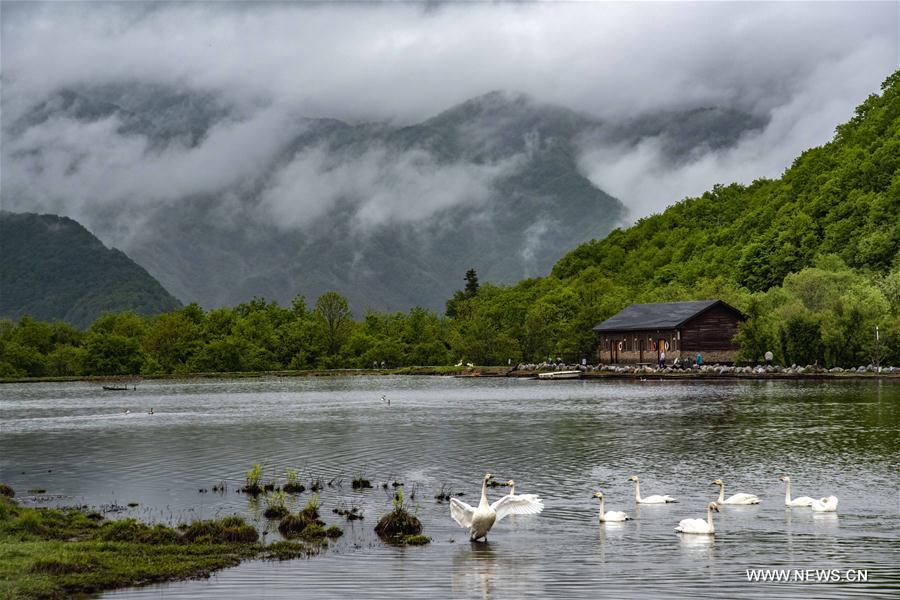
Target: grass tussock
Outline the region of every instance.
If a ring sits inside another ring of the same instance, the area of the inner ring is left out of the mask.
[[[295,514],[290,513],[283,517],[280,522],[278,528],[280,533],[286,538],[301,537],[309,526],[314,525],[320,528],[324,528],[324,523],[320,518],[318,510],[319,506],[318,495],[313,495],[302,510]]]
[[[376,533],[384,542],[395,544],[404,544],[406,538],[420,534],[422,530],[422,525],[419,519],[409,511],[405,503],[403,490],[399,489],[395,495],[392,503],[393,507],[392,511],[382,516],[375,528]]]
[[[298,471],[294,469],[286,469],[286,483],[282,486],[282,490],[287,493],[296,494],[303,493],[306,489],[304,485],[299,482]]]
[[[282,540],[273,543],[266,547],[263,557],[263,559],[284,561],[299,558],[307,558],[315,555],[321,552],[321,545],[309,545],[293,541]]]
[[[0,483],[0,496],[11,498],[15,497],[15,492],[12,487],[4,483]]]

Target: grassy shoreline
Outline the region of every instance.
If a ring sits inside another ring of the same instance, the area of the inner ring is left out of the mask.
[[[79,376],[0,378],[0,385],[14,383],[67,382],[129,382],[143,380],[234,379],[286,378],[305,377],[353,377],[376,376],[439,376],[536,378],[542,371],[510,371],[509,367],[501,366],[462,367],[448,366],[414,366],[395,369],[350,369],[211,372],[165,374],[154,374],[131,377],[113,376]],[[792,380],[900,379],[900,373],[879,373],[846,371],[841,373],[729,373],[700,372],[687,370],[678,372],[644,373],[619,373],[607,371],[590,371],[582,374],[582,379],[644,379],[705,380],[709,379]]]
[[[60,598],[97,594],[105,590],[208,577],[214,572],[254,558],[287,559],[310,555],[315,552],[301,543],[279,541],[266,547],[260,543],[258,532],[240,517],[231,516],[209,521],[198,521],[173,528],[163,525],[150,526],[133,519],[107,520],[98,513],[74,509],[31,508],[19,505],[9,497],[0,494],[0,599]]]

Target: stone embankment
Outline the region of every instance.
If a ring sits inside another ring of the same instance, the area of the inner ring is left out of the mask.
[[[677,377],[706,376],[745,376],[753,378],[804,377],[812,377],[887,376],[900,377],[900,367],[895,366],[879,367],[870,364],[847,368],[835,367],[828,369],[815,365],[792,365],[788,367],[773,365],[727,365],[711,364],[683,366],[668,365],[662,368],[650,365],[606,364],[589,365],[554,363],[522,363],[509,373],[510,376],[527,376],[543,372],[564,371],[581,371],[585,377],[635,376],[642,377],[649,374],[656,376],[666,375]]]

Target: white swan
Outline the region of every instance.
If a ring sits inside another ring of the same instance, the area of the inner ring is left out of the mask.
[[[640,493],[638,476],[634,475],[629,477],[627,480],[635,482],[635,502],[641,504],[654,504],[673,503],[678,501],[674,497],[667,495],[653,495],[645,498],[641,498]]]
[[[785,507],[805,507],[812,506],[814,500],[813,498],[804,496],[791,499],[791,481],[789,476],[785,475],[778,479],[786,484]]]
[[[733,495],[726,499],[724,496],[724,483],[722,479],[718,479],[713,482],[713,485],[719,485],[719,496],[717,502],[718,505],[746,505],[759,504],[760,500],[756,495],[745,493],[738,493]]]
[[[814,499],[811,505],[812,510],[816,512],[836,512],[838,503],[838,498],[832,495],[828,497],[824,497],[820,499]]]
[[[710,535],[715,534],[715,531],[712,519],[712,513],[719,511],[718,506],[714,501],[708,504],[708,513],[707,520],[699,519],[682,519],[674,530],[679,533],[698,534],[706,534]]]
[[[535,500],[540,501],[539,496],[534,494],[523,494],[519,495],[515,494],[515,484],[514,480],[509,479],[506,484],[510,489],[509,493],[506,495],[515,500]]]
[[[483,479],[481,500],[476,509],[455,497],[450,499],[450,508],[451,516],[461,527],[469,528],[469,536],[471,541],[482,539],[486,540],[486,536],[494,524],[507,516],[515,514],[537,514],[543,510],[543,503],[538,496],[530,495],[524,495],[524,499],[518,499],[510,495],[504,496],[492,504],[488,504],[487,493],[487,483],[492,477],[491,473],[486,473]]]
[[[605,512],[604,505],[604,496],[602,491],[598,491],[593,494],[593,497],[599,499],[600,506],[599,521],[601,522],[623,522],[631,519],[626,513],[621,511],[613,511]]]

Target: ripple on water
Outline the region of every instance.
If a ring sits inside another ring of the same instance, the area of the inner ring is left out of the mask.
[[[0,385],[0,471],[16,489],[45,488],[64,504],[141,503],[120,514],[171,522],[239,512],[266,529],[259,503],[235,492],[251,462],[264,463],[266,477],[279,477],[288,466],[333,484],[321,491],[322,515],[348,530],[322,557],[280,563],[252,561],[204,580],[118,591],[109,596],[182,598],[213,597],[315,598],[456,596],[469,597],[631,597],[676,594],[683,597],[868,597],[900,590],[896,464],[900,458],[900,385],[852,382],[544,382],[495,379],[380,378],[148,381],[125,393],[103,392],[93,383]],[[476,504],[481,472],[516,480],[518,493],[541,493],[547,508],[540,517],[512,517],[498,524],[485,545],[472,545],[450,519],[448,506],[432,499],[441,486]],[[380,486],[401,480],[434,542],[427,547],[398,549],[381,545],[371,530],[380,514],[389,510],[393,489]],[[745,569],[763,567],[799,569],[869,569],[869,584],[747,584]],[[760,506],[726,507],[717,515],[715,539],[674,534],[679,519],[705,517],[705,505],[717,495],[711,480],[722,477],[728,494],[749,491],[763,498]],[[794,495],[837,495],[841,500],[837,516],[784,508],[780,474],[792,474]],[[640,474],[643,494],[667,493],[679,498],[677,505],[635,506],[631,474]],[[594,490],[603,489],[609,510],[626,510],[636,520],[599,526]],[[360,506],[366,520],[347,525],[330,511],[337,506]],[[376,487],[361,493],[350,488],[350,479],[363,473]],[[199,492],[225,480],[228,493]],[[295,508],[307,501],[308,493],[289,500]],[[389,409],[379,400],[383,392],[392,398]]]

